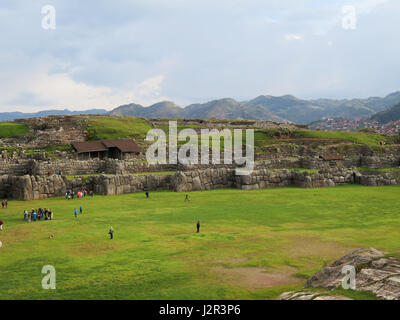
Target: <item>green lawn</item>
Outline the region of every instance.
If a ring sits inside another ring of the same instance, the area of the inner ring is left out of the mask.
[[[18,136],[16,135],[24,134],[29,132],[29,128],[24,124],[13,122],[0,122],[0,138],[4,138]]]
[[[9,208],[0,211],[0,219],[4,221],[4,229],[0,234],[3,245],[0,249],[0,299],[236,299],[273,299],[284,291],[301,289],[306,278],[330,262],[360,247],[373,247],[400,256],[399,240],[400,236],[400,186],[371,188],[359,186],[346,186],[333,188],[309,189],[291,188],[245,191],[230,189],[190,193],[191,203],[184,203],[185,194],[170,192],[151,192],[148,200],[143,193],[109,197],[97,196],[93,198],[69,200],[59,198],[30,202],[10,201]],[[55,211],[55,220],[27,223],[23,221],[23,209],[47,207]],[[52,265],[56,268],[57,290],[42,290],[41,285],[43,265]],[[73,209],[82,205],[85,212],[75,220]],[[115,229],[115,240],[109,240],[107,233],[110,224]],[[200,234],[195,234],[195,223],[199,219],[202,225]],[[364,297],[348,291],[349,296]],[[54,234],[54,239],[49,239],[49,234]]]
[[[88,134],[88,139],[91,140],[112,139],[129,137],[143,140],[146,136],[147,132],[152,128],[151,124],[146,120],[141,118],[131,117],[120,117],[105,116],[101,117],[92,117],[89,119],[87,128]]]

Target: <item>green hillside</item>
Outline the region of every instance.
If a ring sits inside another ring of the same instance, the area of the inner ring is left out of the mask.
[[[378,113],[371,117],[371,120],[376,121],[377,121],[382,124],[388,123],[388,122],[400,120],[400,103],[396,105],[389,109]]]
[[[367,145],[371,147],[379,146],[380,142],[393,143],[393,137],[385,136],[372,132],[350,132],[330,131],[308,130],[262,130],[255,133],[255,142],[256,146],[268,145],[269,144],[286,142],[284,141],[289,139],[291,143],[296,143],[296,139],[300,142],[303,139],[312,139],[319,140],[328,139],[346,141],[351,143]]]
[[[129,117],[130,116],[124,117],[103,116],[99,117],[91,117],[88,121],[87,129],[88,135],[88,140],[114,139],[119,138],[125,138],[127,137],[139,139],[144,139],[147,133],[152,127],[150,123],[146,120],[141,118]]]
[[[29,128],[25,125],[20,123],[12,122],[0,122],[0,138],[4,138],[18,136],[16,135],[24,134],[29,132]]]

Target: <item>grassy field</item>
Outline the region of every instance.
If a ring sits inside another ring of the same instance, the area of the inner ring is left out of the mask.
[[[141,118],[131,117],[117,117],[105,116],[103,117],[94,117],[90,118],[87,128],[88,134],[88,139],[91,140],[112,139],[129,137],[143,140],[148,132],[152,127],[150,123],[146,120]]]
[[[0,138],[4,138],[18,136],[16,135],[24,134],[29,132],[29,128],[26,125],[14,122],[0,122]]]
[[[30,202],[10,201],[9,208],[0,211],[0,219],[4,221],[4,229],[0,234],[0,299],[246,299],[273,299],[284,291],[300,289],[306,278],[330,262],[360,247],[373,247],[398,256],[400,252],[399,242],[400,236],[400,187],[379,187],[345,186],[333,188],[309,189],[290,188],[249,191],[230,189],[191,193],[191,203],[184,203],[185,194],[170,192],[151,192],[148,200],[142,193],[110,197],[96,196],[92,198],[69,200],[59,198]],[[22,210],[47,206],[54,211],[56,220],[24,223]],[[41,286],[43,265],[52,265],[56,268],[57,290],[43,290]],[[85,211],[75,220],[73,210],[81,205]],[[368,296],[343,290],[339,293],[359,298]],[[115,240],[109,240],[107,233],[111,224],[115,231]],[[201,221],[201,234],[195,234],[195,222]],[[49,239],[49,234],[54,234],[54,239]]]

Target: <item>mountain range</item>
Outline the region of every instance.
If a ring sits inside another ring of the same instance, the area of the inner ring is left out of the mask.
[[[149,118],[195,118],[199,119],[212,118],[233,120],[237,119],[264,120],[280,122],[293,122],[301,124],[307,124],[324,118],[337,117],[350,119],[367,118],[374,116],[400,103],[400,90],[383,97],[372,97],[365,99],[345,99],[341,100],[327,99],[306,100],[297,98],[291,95],[278,96],[262,95],[247,101],[239,101],[229,98],[225,98],[203,103],[192,104],[183,108],[170,101],[162,101],[147,107],[134,103],[120,106],[108,112],[102,109],[95,109],[83,111],[55,110],[50,110],[33,113],[24,113],[16,112],[0,113],[0,121],[9,121],[20,118],[40,117],[48,115],[87,114],[105,114],[119,116],[135,116]],[[385,116],[390,117],[393,113]]]
[[[12,112],[8,112],[0,113],[0,121],[12,121],[18,119],[44,117],[52,115],[97,115],[106,114],[108,111],[104,109],[92,109],[80,111],[73,111],[66,109],[62,110],[47,110],[41,111],[34,113]]]
[[[379,112],[387,109],[400,102],[400,92],[395,92],[382,98],[378,97],[373,97],[365,99],[337,100],[330,99],[304,100],[288,95],[277,97],[266,95],[262,95],[252,100],[239,102],[230,98],[226,98],[203,103],[192,104],[184,108],[179,107],[175,103],[168,101],[160,102],[148,107],[144,107],[137,104],[130,104],[121,106],[109,112],[110,115],[127,116],[139,116],[149,118],[206,118],[229,119],[247,119],[251,120],[288,121],[303,124],[307,124],[328,117],[339,117],[351,119],[358,118],[367,118]]]

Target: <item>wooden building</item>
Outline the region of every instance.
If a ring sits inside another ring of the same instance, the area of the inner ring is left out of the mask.
[[[112,140],[89,141],[85,142],[76,142],[72,143],[72,146],[77,155],[79,160],[85,160],[94,158],[105,159],[107,158],[123,160],[135,158],[136,156],[140,154],[140,148],[134,140],[130,139],[114,139]]]

